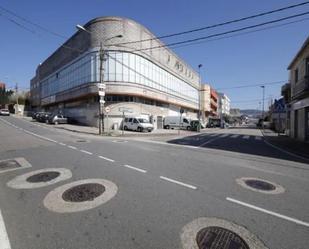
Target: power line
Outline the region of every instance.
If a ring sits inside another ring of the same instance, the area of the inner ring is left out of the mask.
[[[62,35],[56,32],[50,30],[42,26],[27,19],[8,9],[1,6],[0,5],[0,9],[1,9],[6,12],[20,19],[25,22],[34,26],[50,34],[57,36],[61,38],[68,39],[68,37]]]
[[[305,18],[298,20],[284,23],[282,24],[275,25],[268,27],[266,27],[250,31],[244,32],[237,34],[226,36],[221,37],[208,40],[204,41],[192,42],[194,43],[180,45],[176,46],[173,46],[173,49],[178,48],[190,46],[195,45],[202,44],[214,41],[226,39],[230,38],[244,35],[248,34],[262,31],[271,29],[278,28],[284,26],[309,20],[309,18]],[[163,49],[165,48],[160,48]]]
[[[286,80],[283,80],[279,81],[271,82],[261,83],[253,84],[243,85],[230,87],[218,88],[215,90],[226,90],[233,89],[246,88],[255,87],[268,85],[272,85],[281,84],[285,82],[286,82]]]
[[[305,12],[303,13],[298,14],[290,16],[289,16],[282,18],[253,25],[247,26],[240,28],[224,32],[214,34],[202,37],[191,39],[185,40],[178,42],[171,43],[163,45],[161,45],[153,47],[139,49],[133,50],[136,51],[142,51],[156,49],[164,47],[171,47],[175,45],[184,44],[202,40],[205,40],[213,37],[217,37],[222,35],[234,33],[241,31],[250,29],[258,27],[263,26],[270,24],[279,22],[290,19],[302,16],[309,14],[309,12]]]
[[[4,15],[1,13],[0,12],[0,16],[2,16],[2,17],[7,19],[9,21],[21,28],[31,33],[36,34],[36,32],[34,30],[30,29],[27,27],[8,17]]]
[[[185,31],[161,36],[142,40],[120,43],[117,45],[122,45],[134,43],[143,42],[154,40],[156,40],[166,38],[177,36],[191,33],[200,31],[214,28],[226,25],[243,21],[263,16],[290,9],[302,6],[308,4],[309,4],[309,0],[301,3],[292,5],[285,7],[257,14],[241,18],[228,21],[221,23],[211,25],[204,27],[189,30]]]

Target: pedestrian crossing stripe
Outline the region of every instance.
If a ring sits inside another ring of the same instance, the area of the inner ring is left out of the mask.
[[[244,138],[242,139],[249,139],[251,137],[247,135],[246,135],[242,137]]]

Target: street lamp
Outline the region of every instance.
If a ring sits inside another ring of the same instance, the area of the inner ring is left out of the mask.
[[[262,127],[264,131],[264,107],[265,93],[265,86],[263,86],[265,85],[261,86],[263,94],[262,105]]]
[[[103,109],[104,111],[104,106],[105,100],[104,102],[105,91],[106,85],[104,84],[103,65],[105,54],[105,50],[103,46],[103,41],[104,43],[107,41],[116,38],[121,38],[124,36],[120,35],[115,35],[117,36],[110,37],[100,42],[100,49],[99,54],[100,64],[99,80],[100,84],[98,85],[99,103],[99,134],[102,135],[104,131],[104,116]],[[90,35],[94,33],[90,31],[81,25],[76,25],[76,28],[81,31],[88,33]]]
[[[201,122],[200,118],[201,114],[201,74],[200,70],[202,66],[202,64],[199,64],[198,67],[199,81],[198,96],[198,118],[199,122],[198,127],[198,132],[200,132],[201,126]]]

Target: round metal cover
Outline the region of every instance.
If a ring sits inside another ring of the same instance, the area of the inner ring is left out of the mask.
[[[262,193],[267,194],[280,194],[285,192],[285,189],[280,185],[274,182],[269,181],[264,179],[249,177],[242,177],[235,180],[241,186],[245,188],[253,191]]]
[[[276,189],[276,188],[273,184],[260,180],[248,179],[250,180],[245,180],[245,183],[249,186],[256,189],[267,191],[271,191]]]
[[[247,244],[240,236],[233,232],[227,229],[220,227],[208,227],[201,229],[197,234],[196,239],[199,249],[250,249],[250,248]]]
[[[46,171],[48,172],[44,172],[36,174],[31,176],[26,179],[27,182],[35,183],[42,182],[47,182],[52,180],[56,178],[60,175],[60,173],[55,171]]]
[[[75,141],[79,143],[87,142],[87,140],[81,139]]]
[[[94,200],[98,196],[102,195],[105,190],[105,188],[102,184],[94,183],[87,183],[89,184],[84,184],[75,186],[65,191],[62,195],[62,197],[65,201],[70,202],[79,202],[90,201]]]

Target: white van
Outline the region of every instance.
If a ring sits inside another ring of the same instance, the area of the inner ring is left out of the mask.
[[[171,129],[178,128],[190,130],[191,128],[190,124],[191,120],[190,118],[186,117],[185,116],[180,118],[180,116],[166,116],[164,119],[164,126],[163,124],[164,129]]]
[[[130,130],[142,132],[145,131],[151,132],[154,128],[154,127],[148,120],[143,117],[127,117],[124,119],[123,126],[124,130]]]

